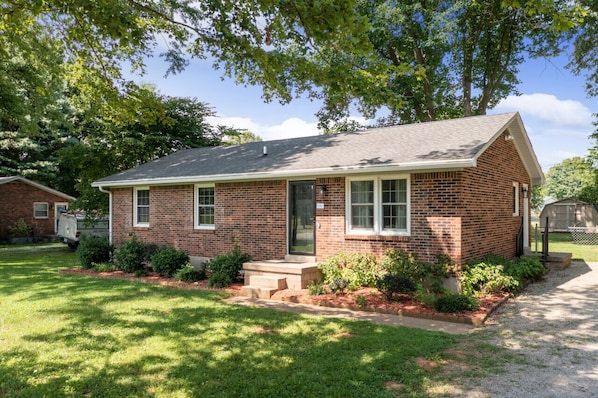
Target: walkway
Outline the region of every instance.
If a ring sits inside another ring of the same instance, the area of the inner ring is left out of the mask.
[[[292,303],[282,301],[258,299],[238,296],[234,296],[225,300],[231,303],[280,310],[290,312],[335,318],[340,318],[364,321],[368,321],[383,325],[400,326],[410,327],[443,332],[454,334],[465,334],[471,332],[475,327],[471,325],[433,320],[429,320],[410,317],[376,313],[363,311],[355,311],[339,308],[333,308],[313,305]]]

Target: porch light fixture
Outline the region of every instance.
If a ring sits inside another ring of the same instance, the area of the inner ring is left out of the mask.
[[[514,137],[510,134],[507,133],[504,138],[505,138],[505,141],[513,141],[514,139]]]
[[[528,194],[528,187],[526,186],[522,186],[522,190],[523,196],[525,198],[529,197],[527,196]]]
[[[320,196],[324,196],[326,192],[327,188],[326,185],[320,185],[319,188],[319,194]]]

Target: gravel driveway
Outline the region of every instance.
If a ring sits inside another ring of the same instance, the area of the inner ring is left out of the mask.
[[[518,359],[505,365],[505,372],[473,381],[471,385],[463,389],[466,398],[491,397],[598,397],[598,263],[574,262],[569,268],[562,270],[553,270],[541,281],[528,286],[523,294],[507,302],[489,321],[481,334],[490,343],[507,349]]]

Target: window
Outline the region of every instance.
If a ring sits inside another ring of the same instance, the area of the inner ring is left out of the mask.
[[[150,208],[150,198],[149,194],[150,192],[149,188],[134,188],[134,226],[149,226]]]
[[[42,203],[40,202],[36,202],[38,203],[34,203],[34,218],[48,218],[49,216],[49,206],[47,202]]]
[[[195,219],[195,227],[199,229],[214,229],[215,225],[215,189],[213,185],[196,185],[195,192],[195,202],[196,206]]]
[[[352,179],[348,181],[347,206],[347,233],[370,234],[404,235],[409,234],[409,205],[408,200],[409,194],[408,190],[409,186],[408,179],[404,177],[400,178],[394,177],[389,178],[378,177],[366,179]]]
[[[513,182],[512,187],[512,203],[513,209],[512,207],[513,213],[513,217],[518,216],[519,216],[519,183],[517,182]]]

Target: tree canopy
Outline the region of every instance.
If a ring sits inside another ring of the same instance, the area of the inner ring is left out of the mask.
[[[587,197],[588,190],[595,186],[596,178],[596,172],[590,159],[581,157],[573,157],[575,158],[566,159],[557,165],[550,168],[546,175],[546,183],[544,187],[544,194],[557,200],[561,200],[571,198],[594,201]]]

